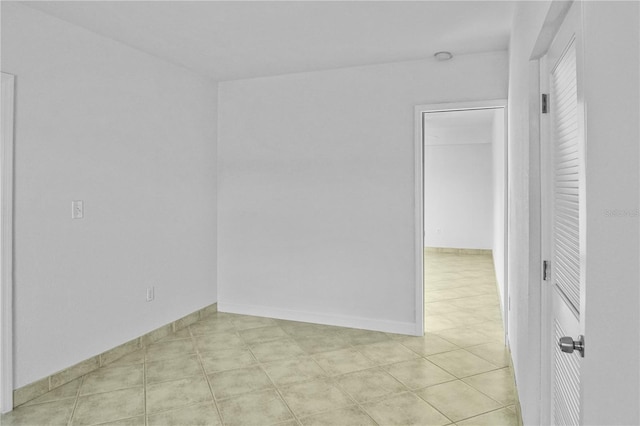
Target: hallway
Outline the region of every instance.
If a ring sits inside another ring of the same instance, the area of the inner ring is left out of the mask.
[[[425,340],[429,340],[429,352],[443,352],[429,359],[434,362],[440,361],[439,365],[473,387],[473,391],[463,397],[449,398],[450,410],[457,408],[466,415],[476,415],[489,410],[488,406],[476,405],[475,401],[481,401],[487,396],[510,408],[509,415],[501,418],[496,417],[498,412],[489,412],[474,419],[481,425],[485,418],[488,424],[518,424],[515,408],[516,399],[508,351],[504,344],[504,334],[500,310],[500,306],[491,254],[468,254],[468,251],[452,249],[447,252],[425,248],[424,257],[425,281]]]

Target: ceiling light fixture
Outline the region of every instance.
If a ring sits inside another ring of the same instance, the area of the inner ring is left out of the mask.
[[[439,51],[434,54],[434,57],[439,61],[446,61],[452,59],[453,57],[452,53],[447,51]]]

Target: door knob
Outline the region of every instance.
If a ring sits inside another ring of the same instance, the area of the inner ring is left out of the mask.
[[[580,335],[577,340],[573,340],[573,338],[568,336],[561,337],[558,342],[559,347],[562,352],[569,353],[573,353],[574,351],[578,351],[581,357],[584,357],[584,351],[585,347],[584,340],[584,336]]]

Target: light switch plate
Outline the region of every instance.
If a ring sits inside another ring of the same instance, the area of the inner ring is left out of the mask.
[[[150,287],[148,287],[146,293],[146,301],[149,302],[153,301],[155,297],[154,285]]]
[[[72,201],[72,219],[79,219],[83,218],[83,201],[81,200],[74,200],[76,201]]]

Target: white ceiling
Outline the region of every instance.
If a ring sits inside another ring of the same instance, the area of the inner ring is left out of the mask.
[[[468,110],[428,113],[424,114],[424,141],[425,145],[450,145],[491,143],[493,138],[493,125],[496,114],[503,114],[503,109],[479,109],[477,110]]]
[[[418,59],[431,58],[436,51],[447,50],[457,55],[507,49],[514,1],[426,1],[416,2],[394,1],[355,1],[351,2],[321,1],[112,1],[29,1],[24,4],[195,71],[216,80],[224,80]]]

